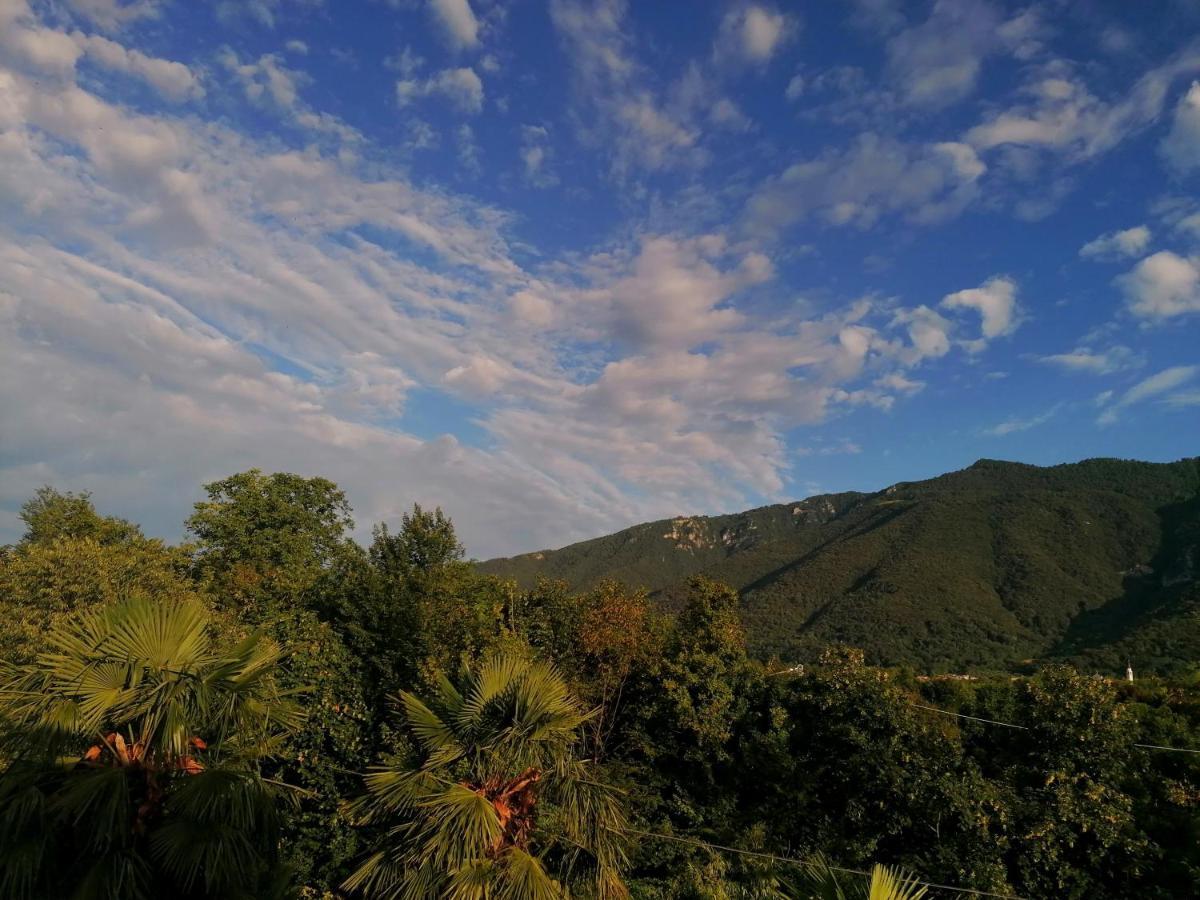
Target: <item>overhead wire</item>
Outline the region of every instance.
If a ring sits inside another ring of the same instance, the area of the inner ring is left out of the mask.
[[[611,829],[620,833],[670,841],[711,850],[726,852],[791,865],[805,865],[805,860],[758,851],[754,851],[705,841],[694,837],[660,833],[627,827],[622,829]],[[1028,900],[1024,897],[917,880],[917,884],[928,888],[1000,900]],[[871,873],[864,870],[829,865],[830,869],[837,872],[869,877]]]
[[[967,720],[1021,730],[1030,730],[1027,726],[959,713],[913,702],[910,702],[910,706],[931,712]],[[1173,752],[1191,753],[1195,754],[1200,753],[1200,749],[1186,748],[1136,742],[1132,742],[1130,746],[1150,750]]]

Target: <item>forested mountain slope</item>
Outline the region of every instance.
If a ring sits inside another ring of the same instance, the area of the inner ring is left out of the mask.
[[[1200,656],[1200,457],[1164,464],[1098,459],[1046,468],[990,460],[926,481],[897,484],[877,493],[824,495],[727,516],[678,518],[645,524],[561,549],[481,563],[484,572],[515,578],[524,586],[542,576],[565,580],[581,590],[606,577],[648,587],[665,606],[672,607],[688,577],[700,573],[738,588],[753,650],[791,660],[807,660],[832,641],[862,646],[875,661],[944,669],[1007,667],[1033,657],[1068,656],[1094,668],[1124,668],[1126,657],[1140,668],[1169,669]]]

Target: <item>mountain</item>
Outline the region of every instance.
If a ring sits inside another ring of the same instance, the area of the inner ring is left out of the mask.
[[[582,590],[607,577],[646,587],[665,608],[676,608],[689,576],[703,575],[728,583],[740,592],[749,644],[760,655],[804,662],[832,642],[861,645],[876,662],[945,670],[1009,668],[1027,660],[1061,657],[1094,669],[1124,670],[1127,656],[1138,670],[1170,670],[1200,660],[1200,461],[1199,457],[1162,464],[1100,458],[1050,467],[989,460],[926,481],[899,483],[879,492],[831,494],[724,516],[679,518],[648,523],[566,547],[480,563],[481,570],[530,586],[540,577],[563,579]]]

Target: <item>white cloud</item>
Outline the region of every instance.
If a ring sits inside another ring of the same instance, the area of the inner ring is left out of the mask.
[[[718,59],[732,59],[755,64],[766,63],[795,32],[798,28],[796,20],[772,8],[752,4],[729,11],[721,22],[715,52]]]
[[[900,28],[906,23],[902,0],[851,0],[850,4],[855,8],[850,18],[852,25],[885,35]]]
[[[86,53],[89,59],[107,68],[127,73],[143,79],[157,90],[167,99],[178,102],[203,96],[204,91],[194,73],[186,66],[177,62],[148,56],[135,49],[131,50],[112,40],[96,35],[85,36],[77,32],[71,36]]]
[[[967,132],[966,141],[981,151],[1002,147],[1030,148],[1057,153],[1074,160],[1086,160],[1105,152],[1129,136],[1152,124],[1161,114],[1170,85],[1181,76],[1200,70],[1200,50],[1190,47],[1140,78],[1123,98],[1108,102],[1094,96],[1069,65],[1061,61],[1055,61],[1034,69],[1021,91],[1029,100],[996,114]]]
[[[623,176],[634,167],[661,168],[689,158],[698,135],[675,114],[667,110],[661,99],[647,84],[647,74],[630,54],[630,40],[623,30],[625,7],[619,0],[597,0],[590,4],[577,0],[553,0],[550,6],[551,18],[572,62],[577,91],[603,122],[599,128],[578,120],[579,135],[587,143],[611,143],[614,153],[613,167],[616,175]]]
[[[998,20],[989,4],[978,2],[950,2],[938,0],[932,8],[929,18],[923,23],[898,33],[888,42],[888,72],[906,102],[916,106],[938,107],[961,99],[971,92],[979,75],[983,58],[994,39]]]
[[[1045,28],[1035,10],[1026,10],[1005,20],[996,6],[985,0],[936,0],[926,21],[895,33],[887,43],[887,79],[896,88],[903,103],[920,108],[937,109],[961,100],[973,93],[987,57],[1006,51],[1026,60],[1038,52]],[[878,9],[874,17],[878,21]]]
[[[719,126],[737,132],[744,132],[752,128],[752,122],[733,101],[727,98],[721,98],[713,106],[710,112],[710,121]]]
[[[265,53],[255,62],[243,64],[232,50],[225,48],[219,56],[220,62],[240,80],[246,98],[256,102],[268,100],[286,110],[294,110],[299,98],[299,85],[307,79],[302,73],[285,67],[278,55]]]
[[[482,163],[481,159],[482,149],[476,140],[474,131],[469,124],[463,123],[456,130],[456,137],[458,145],[458,154],[461,169],[471,177],[478,177],[482,172]]]
[[[1193,379],[1200,371],[1200,366],[1175,366],[1164,370],[1137,383],[1113,402],[1110,394],[1097,401],[1108,404],[1097,420],[1098,424],[1109,425],[1119,420],[1121,414],[1129,407],[1163,395]]]
[[[67,0],[72,9],[81,14],[103,30],[113,31],[141,18],[156,17],[160,14],[160,0]]]
[[[987,428],[982,431],[985,436],[1000,437],[1029,430],[1050,421],[1058,412],[1061,408],[1061,403],[1041,414],[1026,418],[1014,417],[998,424]]]
[[[911,379],[897,371],[877,379],[874,383],[879,387],[905,394],[916,394],[925,388],[925,382]]]
[[[285,44],[285,49],[289,52],[301,55],[307,55],[309,51],[308,44],[302,40],[296,39],[290,39]]]
[[[1138,316],[1151,319],[1163,319],[1200,312],[1200,267],[1196,260],[1183,257],[1169,251],[1161,251],[1144,259],[1130,272],[1117,279],[1131,311]]]
[[[934,222],[954,217],[976,197],[978,180],[986,169],[969,146],[957,143],[909,144],[868,132],[860,134],[845,150],[830,150],[818,157],[791,165],[778,176],[765,181],[748,201],[746,211],[747,227],[756,234],[772,234],[791,224],[814,214],[830,224],[869,228],[884,216],[898,214],[918,223]]]
[[[41,26],[24,0],[6,0],[6,5],[0,8],[0,48],[13,55],[19,64],[67,78],[73,71],[79,59],[84,56],[100,67],[129,74],[146,82],[167,99],[176,102],[203,96],[204,92],[196,75],[181,63],[151,56],[99,35],[86,35],[78,31],[68,33]],[[111,26],[153,12],[151,4],[138,4],[110,9],[104,2],[83,4]],[[109,18],[123,10],[130,12],[127,18]]]
[[[975,309],[981,316],[981,336],[984,341],[1011,334],[1020,323],[1020,313],[1016,300],[1017,285],[1012,278],[996,275],[979,287],[955,292],[943,298],[941,306],[948,309]]]
[[[466,113],[478,113],[482,110],[485,97],[482,81],[472,68],[461,67],[441,71],[426,80],[402,79],[396,83],[396,97],[401,106],[406,106],[417,98],[440,95],[448,99],[462,111]]]
[[[1139,225],[1128,229],[1107,233],[1089,242],[1081,247],[1079,255],[1084,258],[1106,260],[1119,259],[1123,257],[1135,257],[1141,255],[1149,245],[1152,235],[1150,229],[1145,225]]]
[[[550,169],[549,163],[554,151],[548,142],[549,132],[545,126],[524,125],[521,129],[521,146],[519,153],[522,162],[524,179],[530,184],[536,187],[549,187],[558,183],[558,178]]]
[[[727,302],[740,291],[773,278],[773,268],[767,257],[754,253],[731,257],[723,238],[712,235],[684,241],[666,237],[645,238],[632,259],[611,262],[593,270],[593,278],[605,286],[584,291],[576,299],[575,314],[603,322],[619,338],[640,351],[650,348],[688,349],[713,338],[742,322],[743,316]]]
[[[952,329],[951,323],[929,307],[922,305],[910,310],[901,310],[893,317],[893,325],[905,326],[911,343],[911,348],[904,352],[901,358],[909,365],[915,364],[926,358],[937,358],[945,355],[949,352],[951,345],[949,336]]]
[[[1126,346],[1116,345],[1103,350],[1096,351],[1086,346],[1079,347],[1069,352],[1038,357],[1038,361],[1056,366],[1070,372],[1098,375],[1108,374],[1142,366],[1145,362],[1144,358]]]
[[[1165,397],[1162,402],[1169,407],[1182,408],[1196,406],[1200,406],[1200,390],[1191,390],[1189,391],[1184,391]]]
[[[798,100],[805,92],[806,82],[802,75],[796,73],[789,81],[785,89],[785,98],[790,101]]]
[[[705,146],[705,125],[742,130],[750,123],[732,101],[720,95],[718,82],[695,61],[685,66],[680,77],[666,85],[654,70],[640,62],[633,53],[633,39],[625,30],[626,5],[618,0],[551,0],[551,18],[572,66],[573,86],[579,100],[573,117],[578,137],[585,145],[601,147],[611,154],[611,173],[621,182],[640,171],[699,168],[710,158]]]
[[[479,23],[471,8],[469,0],[429,0],[430,8],[443,28],[447,36],[456,46],[469,48],[478,45]]]
[[[1200,82],[1193,81],[1190,88],[1180,99],[1176,107],[1170,131],[1161,143],[1159,149],[1168,166],[1177,173],[1185,174],[1200,167]]]
[[[235,26],[243,21],[251,21],[267,28],[275,28],[279,22],[286,7],[291,6],[293,11],[304,12],[323,6],[325,0],[221,0],[216,5],[217,18],[226,25]]]

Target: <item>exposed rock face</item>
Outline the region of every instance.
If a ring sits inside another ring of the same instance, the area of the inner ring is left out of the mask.
[[[1047,468],[985,460],[969,468],[924,481],[900,482],[873,494],[830,494],[718,516],[685,516],[649,522],[561,549],[480,564],[482,569],[531,587],[538,577],[561,578],[584,590],[609,577],[648,588],[666,610],[678,608],[694,575],[725,581],[742,595],[742,616],[753,652],[801,662],[832,642],[856,644],[886,663],[930,665],[961,672],[977,667],[1002,667],[1036,657],[1085,659],[1089,668],[1113,669],[1132,653],[1142,670],[1200,657],[1200,458],[1164,464],[1104,459]]]

